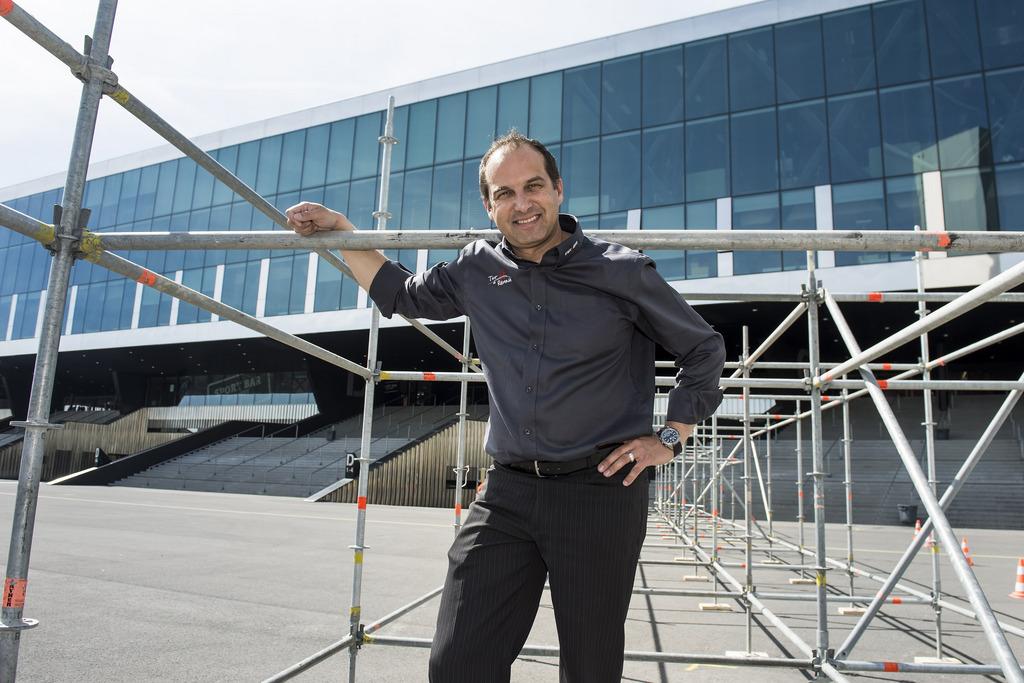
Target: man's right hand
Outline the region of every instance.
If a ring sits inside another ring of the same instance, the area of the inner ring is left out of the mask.
[[[308,236],[320,231],[330,231],[334,230],[349,231],[355,231],[355,227],[343,214],[316,203],[310,202],[302,202],[286,209],[287,226],[301,236]]]

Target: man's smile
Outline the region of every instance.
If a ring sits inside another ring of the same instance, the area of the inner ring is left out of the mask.
[[[528,225],[534,223],[540,219],[540,214],[536,214],[528,218],[519,219],[513,221],[513,224],[518,225]]]

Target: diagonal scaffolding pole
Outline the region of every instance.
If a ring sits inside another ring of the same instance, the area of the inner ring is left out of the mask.
[[[0,615],[0,680],[11,683],[16,679],[21,633],[38,622],[23,618],[29,565],[47,430],[53,427],[48,421],[61,332],[61,326],[76,244],[79,239],[82,213],[81,208],[99,105],[101,99],[110,41],[117,4],[116,0],[100,0],[92,38],[88,42],[88,56],[78,62],[84,80],[60,215],[54,259],[49,275],[42,328],[40,335],[26,421],[20,424],[25,430]],[[19,8],[15,8],[7,16],[22,14]]]
[[[929,487],[927,479],[882,390],[878,387],[872,371],[868,369],[861,369],[861,374],[868,383],[869,393],[907,471],[922,503],[925,507],[941,542],[949,549],[948,557],[958,578],[978,616],[978,620],[1007,680],[1013,683],[1024,683],[1024,673],[1016,659],[977,579],[968,565],[965,557],[956,542],[955,536],[941,506]],[[841,336],[854,358],[864,356],[837,303],[829,303],[826,295],[826,303]]]

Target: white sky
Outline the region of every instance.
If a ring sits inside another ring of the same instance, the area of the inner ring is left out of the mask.
[[[751,0],[523,0],[505,5],[474,0],[338,0],[161,2],[153,0],[121,0],[115,22],[110,55],[121,84],[187,136],[191,137],[347,98],[548,49],[743,4]],[[66,170],[82,86],[63,64],[0,18],[0,188]],[[102,160],[163,144],[161,139],[114,103],[103,98],[91,159]],[[26,0],[16,3],[81,52],[84,35],[92,33],[96,3],[64,0]]]

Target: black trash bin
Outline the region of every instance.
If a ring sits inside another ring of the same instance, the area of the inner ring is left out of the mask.
[[[898,504],[897,506],[900,523],[906,525],[912,525],[916,524],[918,505],[903,504]]]

